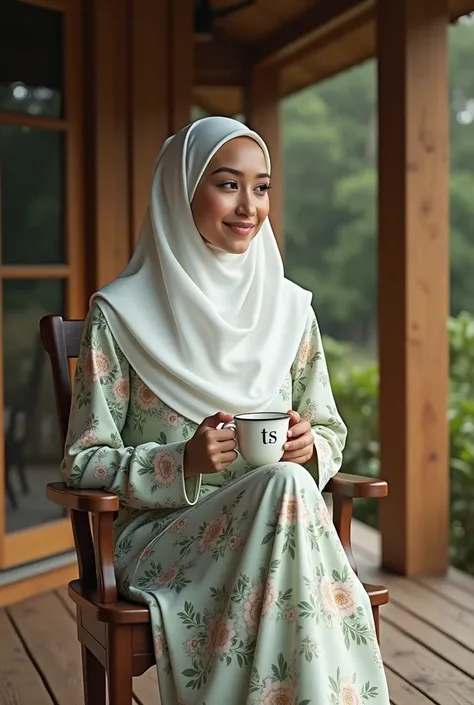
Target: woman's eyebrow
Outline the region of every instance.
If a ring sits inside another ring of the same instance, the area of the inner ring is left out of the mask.
[[[220,167],[211,173],[213,175],[224,172],[229,173],[230,173],[237,176],[244,176],[244,173],[240,171],[230,167]],[[270,179],[270,174],[269,174],[265,172],[264,173],[260,173],[256,175],[256,178],[266,178]]]

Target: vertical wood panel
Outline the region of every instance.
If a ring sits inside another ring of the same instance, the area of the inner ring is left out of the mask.
[[[70,275],[68,280],[66,310],[68,318],[83,318],[87,309],[85,287],[84,258],[85,254],[84,181],[84,131],[83,116],[84,100],[83,47],[82,0],[68,0],[67,10],[65,14],[65,69],[66,101],[65,108],[68,127],[66,134],[66,174],[66,242],[67,262],[70,267]]]
[[[169,21],[167,2],[154,0],[134,0],[131,10],[132,43],[131,52],[132,97],[131,114],[131,150],[132,172],[131,176],[133,239],[137,237],[142,220],[148,205],[153,165],[157,155],[170,130],[168,101],[170,75],[168,69],[169,37],[168,27]]]
[[[448,182],[449,174],[447,0],[385,0],[378,3],[379,97],[379,316],[381,474],[389,483],[390,495],[380,508],[384,567],[405,574],[445,572],[448,562],[448,494],[449,468],[447,420],[448,356],[447,324],[449,289],[449,255]]]
[[[88,107],[92,112],[89,125],[91,160],[88,166],[88,178],[91,186],[90,193],[91,207],[89,225],[91,240],[90,267],[93,271],[92,289],[99,288],[116,277],[129,259],[131,219],[130,214],[129,171],[129,49],[128,0],[95,0],[91,5],[86,3],[91,31],[88,43],[88,51],[92,59],[89,65],[88,84],[92,88],[87,97]]]
[[[245,109],[247,125],[261,135],[269,149],[272,163],[270,200],[271,204],[270,219],[280,251],[283,255],[284,247],[283,222],[283,189],[281,129],[279,95],[279,72],[270,69],[260,68],[255,68],[251,71],[249,81],[245,91]]]
[[[170,49],[169,53],[170,87],[169,101],[170,113],[170,133],[176,133],[190,122],[193,97],[194,51],[194,4],[193,0],[169,0],[170,12],[169,25]]]

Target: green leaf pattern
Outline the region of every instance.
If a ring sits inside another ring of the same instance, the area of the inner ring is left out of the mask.
[[[76,372],[70,422],[62,471],[73,487],[110,489],[120,496],[120,512],[114,524],[116,574],[120,593],[149,606],[162,701],[184,705],[359,705],[363,703],[390,704],[367,595],[347,561],[320,490],[340,468],[346,431],[332,396],[318,326],[312,312],[294,362],[271,407],[285,412],[291,406],[311,422],[317,450],[318,468],[281,462],[253,470],[240,457],[222,472],[185,481],[183,467],[185,444],[196,430],[196,424],[178,414],[144,384],[116,344],[100,306],[94,304],[87,319]]]

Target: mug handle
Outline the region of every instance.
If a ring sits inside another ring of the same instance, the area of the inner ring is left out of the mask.
[[[235,422],[227,422],[220,427],[223,429],[225,429],[229,428],[234,430],[235,432],[236,430],[236,426]],[[237,437],[236,439],[236,450],[240,455],[240,452],[238,446]]]

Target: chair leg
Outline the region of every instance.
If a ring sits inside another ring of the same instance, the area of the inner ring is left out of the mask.
[[[376,633],[378,642],[380,643],[380,623],[379,610],[379,606],[372,606],[372,609],[375,626]]]
[[[106,705],[106,694],[105,669],[92,652],[88,650],[86,646],[82,643],[82,661],[84,689],[84,697],[85,705]]]
[[[133,691],[132,669],[133,663],[132,640],[132,631],[130,625],[108,625],[107,653],[107,670],[109,701],[109,705],[132,705]]]

